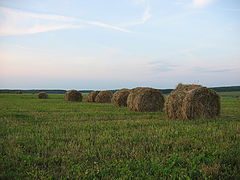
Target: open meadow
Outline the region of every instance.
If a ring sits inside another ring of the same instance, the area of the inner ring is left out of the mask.
[[[86,102],[86,93],[83,102],[70,102],[64,101],[63,94],[49,94],[49,99],[38,99],[36,94],[0,94],[0,179],[82,179],[157,179],[161,178],[176,179],[240,179],[240,92],[228,93],[221,93],[221,117],[216,119],[178,120],[169,120],[164,112],[136,112],[128,110],[127,107],[116,107],[111,104],[91,103]]]

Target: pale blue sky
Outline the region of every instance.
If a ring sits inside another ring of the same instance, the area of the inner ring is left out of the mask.
[[[0,88],[19,88],[30,89],[34,88],[63,89],[103,89],[132,88],[138,86],[150,86],[156,88],[174,88],[177,83],[199,83],[206,86],[240,85],[240,0],[234,0],[103,0],[20,0],[0,0]]]

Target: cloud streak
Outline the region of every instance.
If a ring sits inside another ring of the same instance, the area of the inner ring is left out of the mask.
[[[120,27],[105,23],[97,21],[83,20],[65,16],[57,15],[42,14],[27,12],[19,10],[4,7],[0,7],[0,36],[16,35],[29,34],[34,34],[44,32],[60,30],[64,29],[81,28],[88,25],[92,25],[104,28],[122,32],[126,33],[130,33],[131,31]]]
[[[80,21],[90,25],[93,25],[101,27],[110,29],[119,31],[127,33],[129,33],[132,31],[123,28],[117,27],[119,26],[114,26],[109,24],[101,23],[103,22],[91,21],[86,21],[80,20]]]
[[[194,67],[193,70],[198,72],[205,73],[221,73],[234,71],[234,69],[229,68],[223,69],[216,68],[218,69],[214,68],[210,68],[198,67]]]
[[[174,64],[172,64],[168,62],[160,60],[156,61],[153,61],[148,63],[147,65],[155,72],[167,72],[175,70],[175,69],[180,67],[180,65]]]
[[[229,12],[240,12],[240,9],[238,8],[225,8],[221,9],[221,10]]]
[[[212,3],[214,0],[192,0],[191,8],[192,7],[197,8],[201,8],[206,6]]]
[[[126,23],[126,26],[130,26],[142,24],[146,23],[152,16],[150,12],[150,8],[149,5],[147,6],[146,7],[143,14],[141,19],[137,21],[128,23],[127,25]]]
[[[143,24],[145,23],[152,17],[150,5],[144,0],[138,0],[136,1],[138,5],[139,4],[140,4],[144,6],[144,10],[142,15],[141,18],[132,22],[125,23],[120,26],[126,27],[129,26],[133,26]]]

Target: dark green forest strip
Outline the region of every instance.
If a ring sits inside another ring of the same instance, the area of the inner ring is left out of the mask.
[[[57,90],[39,89],[26,90],[20,89],[13,89],[15,90],[9,89],[0,89],[0,93],[18,93],[16,92],[20,91],[24,93],[34,93],[45,92],[51,94],[63,94],[67,91],[65,90]],[[224,87],[214,87],[210,88],[218,92],[233,92],[240,91],[240,86],[228,86]],[[163,94],[167,94],[171,92],[174,89],[159,89]],[[93,90],[77,90],[83,93],[88,93],[92,91]],[[112,90],[114,92],[118,90]]]

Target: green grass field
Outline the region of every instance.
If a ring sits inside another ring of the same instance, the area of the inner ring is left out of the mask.
[[[223,93],[221,98],[222,110],[221,117],[216,119],[178,120],[168,120],[164,112],[145,113],[129,111],[126,107],[117,108],[110,104],[104,104],[65,102],[62,95],[49,95],[50,99],[42,100],[36,98],[35,94],[0,94],[0,179],[126,179],[240,179],[240,100],[237,93]]]

